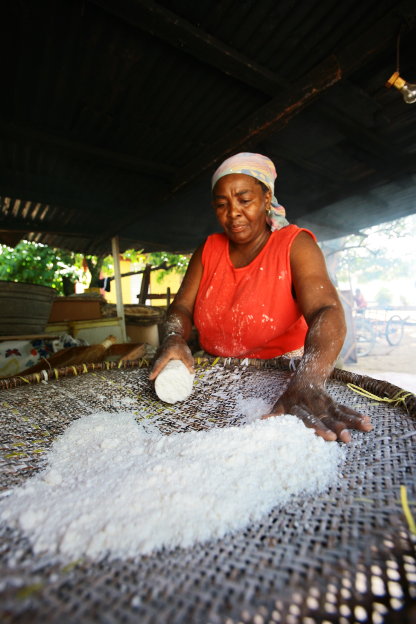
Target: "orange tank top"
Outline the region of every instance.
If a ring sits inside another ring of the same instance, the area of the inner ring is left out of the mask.
[[[208,237],[204,246],[202,256],[203,272],[194,308],[194,323],[199,333],[200,345],[207,352],[213,355],[227,357],[268,359],[279,356],[303,346],[307,330],[307,325],[292,294],[292,280],[290,262],[290,250],[293,241],[300,231],[306,231],[316,240],[315,236],[308,230],[304,230],[294,225],[289,225],[272,233],[265,246],[254,260],[247,266],[240,268],[234,268],[229,255],[229,241],[225,234],[214,234]]]

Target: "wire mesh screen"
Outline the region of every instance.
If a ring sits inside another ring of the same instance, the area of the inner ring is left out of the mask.
[[[223,624],[281,622],[294,623],[415,622],[416,568],[414,544],[400,495],[404,485],[413,512],[416,488],[414,476],[416,428],[414,416],[403,408],[378,403],[352,392],[344,382],[332,379],[327,388],[334,399],[372,416],[374,430],[368,434],[353,432],[339,482],[317,497],[296,498],[283,509],[275,509],[258,523],[225,538],[184,549],[178,548],[132,559],[95,562],[84,558],[65,565],[46,555],[35,557],[26,538],[4,525],[1,530],[2,542],[1,621],[18,622],[192,623]],[[164,434],[241,424],[245,419],[241,411],[242,400],[258,398],[272,406],[289,379],[289,373],[273,368],[206,362],[198,366],[194,392],[184,404],[166,405],[156,399],[145,369],[99,371],[1,391],[0,397],[1,433],[3,448],[1,484],[3,490],[16,486],[46,465],[46,450],[74,419],[99,411],[129,411],[142,420],[158,427]]]

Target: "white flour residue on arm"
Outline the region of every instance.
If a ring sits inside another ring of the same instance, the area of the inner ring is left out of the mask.
[[[29,537],[35,554],[47,553],[65,561],[87,556],[95,560],[134,557],[163,548],[187,547],[242,529],[259,520],[273,508],[284,505],[295,495],[315,495],[336,481],[342,451],[336,442],[325,442],[293,416],[281,416],[240,426],[165,435],[144,429],[129,413],[96,413],[73,422],[62,436],[56,440],[48,456],[47,468],[7,495],[0,501],[0,519]],[[264,407],[257,401],[257,409]]]

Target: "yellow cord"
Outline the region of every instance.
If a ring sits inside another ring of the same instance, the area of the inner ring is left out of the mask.
[[[413,393],[402,390],[395,394],[392,398],[386,397],[380,397],[364,389],[357,385],[348,382],[347,387],[353,391],[360,395],[374,400],[378,402],[384,402],[394,404],[392,405],[397,406],[402,402],[406,408],[405,401],[406,398],[413,395]]]
[[[407,496],[407,489],[405,485],[400,485],[400,494],[401,502],[404,514],[408,524],[410,532],[414,535],[416,535],[416,524],[409,507]]]

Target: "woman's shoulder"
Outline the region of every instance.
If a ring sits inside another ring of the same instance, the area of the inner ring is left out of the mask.
[[[215,261],[216,258],[223,256],[225,252],[228,248],[228,239],[226,235],[222,233],[216,233],[208,236],[203,244],[202,249],[202,262],[204,266],[211,261]]]
[[[273,238],[280,244],[284,241],[291,242],[299,235],[302,237],[305,236],[311,237],[316,243],[316,237],[310,229],[300,227],[294,224],[290,224],[278,230],[277,230],[272,233]]]
[[[206,252],[217,250],[221,250],[228,246],[228,240],[227,236],[223,233],[214,233],[207,237],[203,246]]]
[[[222,244],[227,243],[228,239],[225,233],[216,233],[209,235],[206,239],[205,244],[209,243],[212,244]]]

